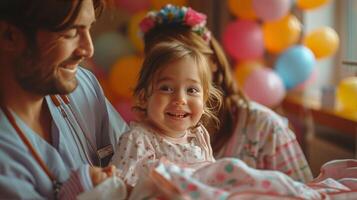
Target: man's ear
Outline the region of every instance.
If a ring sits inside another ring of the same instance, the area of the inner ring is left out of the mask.
[[[25,46],[25,38],[23,33],[20,29],[13,25],[9,23],[4,21],[0,21],[0,48],[5,51],[18,51],[18,50],[22,51]]]

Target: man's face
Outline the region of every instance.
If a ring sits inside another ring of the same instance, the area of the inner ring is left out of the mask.
[[[95,19],[95,15],[92,0],[84,0],[76,20],[74,22],[69,28],[60,32],[51,32],[43,30],[39,30],[36,34],[36,40],[35,47],[28,47],[18,59],[15,68],[15,77],[23,88],[28,91],[39,95],[58,94],[67,94],[73,91],[77,86],[76,72],[77,72],[78,65],[83,59],[91,57],[93,54],[93,46],[90,34],[90,28]]]

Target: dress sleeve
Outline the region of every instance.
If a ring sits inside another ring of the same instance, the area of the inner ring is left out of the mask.
[[[145,173],[149,170],[149,166],[150,162],[154,162],[158,158],[156,158],[154,149],[149,140],[148,136],[135,130],[131,130],[120,137],[120,139],[113,157],[111,163],[117,167],[126,183],[132,186],[134,186],[136,183],[140,174]]]
[[[294,179],[301,182],[307,182],[312,180],[312,174],[304,154],[294,134],[288,126],[287,121],[273,117],[265,116],[267,117],[265,127],[262,131],[265,135],[263,144],[260,148],[261,154],[258,159],[257,167],[264,169],[278,170],[288,175]]]
[[[213,150],[212,149],[210,140],[210,136],[206,128],[202,125],[200,125],[200,126],[196,128],[196,133],[199,141],[206,154],[206,161],[215,161],[213,154]]]

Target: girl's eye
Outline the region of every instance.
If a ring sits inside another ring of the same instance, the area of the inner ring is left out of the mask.
[[[201,91],[197,88],[191,87],[193,88],[188,88],[187,92],[190,94],[197,94]]]
[[[75,38],[78,34],[78,30],[73,28],[74,29],[70,29],[63,32],[63,37],[67,39]]]
[[[166,93],[169,93],[173,91],[173,89],[166,85],[163,85],[159,87],[159,90]]]

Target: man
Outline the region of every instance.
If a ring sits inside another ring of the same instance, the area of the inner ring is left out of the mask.
[[[90,28],[103,8],[103,2],[99,0],[0,0],[0,161],[0,199],[48,199],[59,198],[70,199],[82,192],[90,189],[110,176],[115,168],[106,166],[111,156],[120,134],[126,130],[127,126],[103,95],[100,85],[92,74],[78,66],[81,61],[94,55],[90,32]]]

